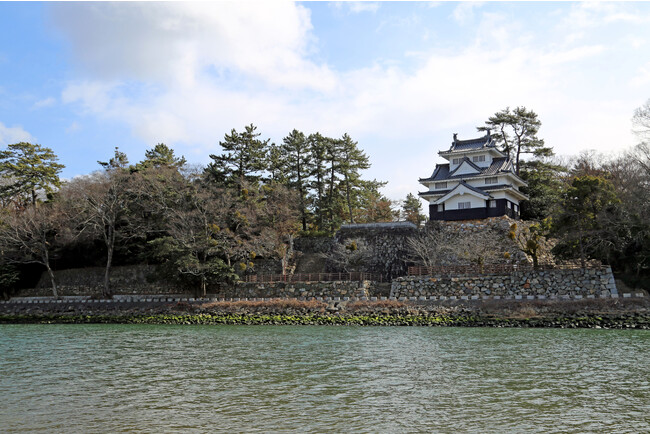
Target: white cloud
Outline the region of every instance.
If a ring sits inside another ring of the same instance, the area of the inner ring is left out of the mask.
[[[56,99],[52,97],[49,97],[38,101],[34,103],[34,108],[37,109],[42,108],[49,107],[55,104],[56,103]]]
[[[635,10],[636,5],[625,2],[580,2],[572,5],[570,13],[562,21],[562,25],[567,27],[581,29],[599,27],[606,24],[619,23],[640,24],[649,22],[648,17],[638,13]]]
[[[101,79],[130,79],[168,83],[172,82],[190,86],[197,81],[205,70],[209,70],[222,80],[243,75],[271,86],[313,89],[330,89],[336,85],[332,72],[327,67],[305,60],[311,49],[311,26],[309,10],[293,3],[231,2],[197,3],[173,2],[128,3],[64,3],[51,5],[52,16],[59,29],[68,36],[72,44],[76,60],[84,70]]]
[[[452,16],[455,21],[462,25],[466,24],[474,19],[474,8],[480,8],[485,2],[476,2],[468,1],[459,3],[454,10]]]
[[[78,122],[74,121],[65,129],[66,133],[70,134],[80,130],[81,129],[81,125]]]
[[[352,2],[347,3],[352,13],[370,12],[375,13],[379,8],[379,3],[375,2],[371,2],[363,1],[365,2],[357,1]]]
[[[351,14],[356,14],[366,12],[376,13],[380,6],[379,2],[361,1],[337,1],[330,4],[337,9],[341,10],[345,8]]]
[[[0,145],[4,146],[15,143],[20,142],[35,142],[34,137],[26,131],[20,126],[7,127],[0,121]]]
[[[644,86],[650,83],[650,62],[647,62],[642,66],[638,68],[637,73],[632,79],[630,83],[633,87],[639,88]]]
[[[475,135],[475,127],[496,111],[521,104],[538,112],[543,123],[541,136],[562,155],[590,147],[602,151],[633,143],[627,137],[630,113],[626,112],[624,95],[605,103],[593,89],[599,84],[596,76],[575,67],[582,62],[607,55],[610,48],[590,41],[586,36],[567,41],[560,47],[537,40],[518,22],[496,13],[482,13],[473,29],[473,42],[455,50],[431,49],[418,52],[418,67],[408,72],[387,62],[341,72],[312,59],[314,39],[309,11],[296,4],[230,4],[214,3],[197,5],[180,3],[126,4],[85,3],[72,5],[58,4],[52,6],[56,21],[70,39],[84,79],[71,81],[60,95],[63,102],[80,108],[85,113],[127,123],[145,144],[164,142],[174,146],[178,153],[205,161],[225,132],[254,122],[264,136],[279,140],[293,128],[335,136],[349,132],[371,156],[374,165],[370,176],[391,180],[386,194],[399,199],[417,188],[417,177],[431,174],[436,151],[448,145],[454,131],[465,137]],[[476,5],[463,6],[466,10],[455,18],[466,21]]]

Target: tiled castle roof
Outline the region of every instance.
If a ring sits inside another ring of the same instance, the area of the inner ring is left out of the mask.
[[[455,170],[450,172],[449,167],[449,163],[437,165],[431,177],[419,180],[421,181],[440,181],[463,178],[495,175],[506,172],[513,172],[513,166],[511,161],[506,157],[494,159],[489,167],[481,168],[473,163],[465,157],[464,160],[474,167],[478,173],[474,174],[468,174],[456,175],[454,174],[460,165]]]
[[[454,139],[449,150],[440,153],[455,152],[463,152],[475,150],[480,150],[486,148],[496,148],[496,145],[488,131],[488,134],[482,137],[473,139],[463,140],[457,140],[457,134],[454,134]]]

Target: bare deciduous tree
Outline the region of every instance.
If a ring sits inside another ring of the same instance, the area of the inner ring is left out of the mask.
[[[47,203],[38,203],[23,210],[16,210],[8,212],[3,218],[0,228],[0,240],[5,258],[10,262],[19,263],[34,263],[43,265],[46,269],[51,282],[53,297],[59,297],[54,273],[51,267],[51,261],[58,247],[63,243],[74,237],[74,223],[75,217],[65,203],[59,202],[49,202]]]
[[[121,168],[114,168],[101,172],[97,172],[89,176],[75,179],[63,188],[61,193],[74,202],[79,214],[84,216],[88,233],[100,236],[106,247],[106,262],[103,285],[103,296],[107,297],[111,295],[109,280],[116,245],[116,241],[142,235],[138,229],[141,222],[131,215],[129,206],[131,202],[133,193],[130,189],[130,176],[129,171]]]

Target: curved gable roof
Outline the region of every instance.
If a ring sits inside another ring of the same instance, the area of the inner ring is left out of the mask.
[[[450,178],[451,177],[455,176],[456,173],[463,165],[465,163],[469,164],[472,168],[476,170],[476,172],[480,174],[484,169],[478,166],[472,162],[469,158],[465,156],[463,159],[454,170],[449,173]]]
[[[468,192],[468,193],[480,198],[485,199],[493,198],[490,194],[478,188],[472,186],[468,184],[464,181],[461,181],[458,185],[434,202],[434,204],[439,204],[444,202],[450,198],[459,194],[458,190],[465,188]]]
[[[472,139],[462,140],[458,140],[456,134],[454,134],[454,139],[451,146],[447,152],[463,152],[475,150],[479,150],[487,148],[496,148],[496,144],[488,132],[488,134],[482,137]]]

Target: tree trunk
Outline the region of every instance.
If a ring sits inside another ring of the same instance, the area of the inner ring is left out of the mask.
[[[306,217],[306,210],[304,194],[304,189],[303,187],[301,173],[299,169],[298,170],[298,175],[297,173],[298,181],[298,185],[300,197],[300,203],[302,223],[302,230],[305,231],[307,230]]]
[[[112,259],[114,248],[115,239],[114,228],[109,227],[109,231],[107,239],[107,259],[104,280],[103,296],[107,298],[111,295],[110,291],[109,280],[110,271],[112,264]]]
[[[42,258],[43,263],[46,267],[49,276],[51,281],[53,297],[58,298],[58,293],[55,278],[53,271],[50,266],[49,259],[49,253],[46,246],[46,243],[43,244],[44,248],[41,252],[42,254],[41,260]]]
[[[46,264],[47,271],[51,281],[53,297],[57,298],[59,297],[56,284],[55,277],[53,271],[49,265],[49,260]]]
[[[205,275],[202,275],[201,278],[201,294],[203,298],[205,298],[207,294],[207,288],[206,290],[207,285],[206,284],[206,280]]]
[[[349,179],[347,174],[347,172],[345,176],[346,190],[346,196],[348,207],[350,224],[354,224],[353,219],[351,202],[350,191]]]
[[[585,269],[585,256],[583,242],[583,236],[582,227],[580,223],[579,222],[578,232],[578,236],[579,246],[580,256],[581,268]]]

